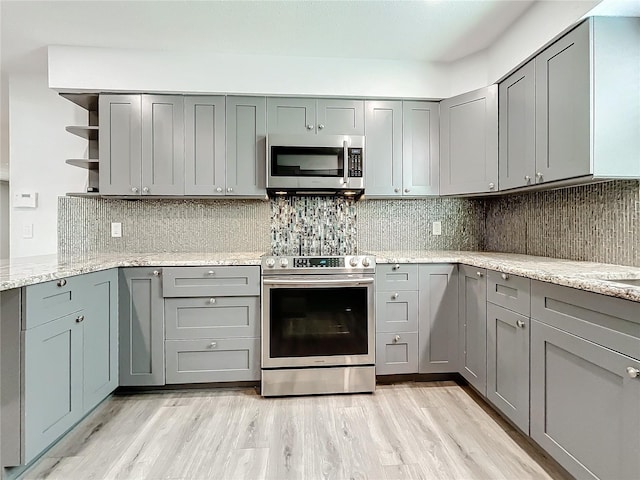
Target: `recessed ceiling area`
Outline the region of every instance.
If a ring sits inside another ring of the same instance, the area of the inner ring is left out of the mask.
[[[486,48],[535,2],[529,0],[319,1],[12,1],[1,1],[3,64],[11,70],[21,69],[21,63],[47,45],[59,45],[127,48],[143,50],[204,51],[219,53],[239,54],[408,60],[431,62],[451,62]]]

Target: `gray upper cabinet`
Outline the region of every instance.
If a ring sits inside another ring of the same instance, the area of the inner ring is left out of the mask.
[[[531,185],[536,182],[535,153],[535,61],[531,60],[499,84],[499,188],[502,190]]]
[[[418,308],[419,316],[419,373],[446,373],[458,371],[458,282],[456,265],[420,265],[418,270],[419,282],[419,304]]]
[[[226,163],[226,195],[255,196],[264,196],[266,192],[266,99],[262,97],[230,97],[226,101],[226,124],[227,128],[226,137],[227,152]]]
[[[402,109],[403,119],[402,183],[402,195],[416,196],[421,195],[438,195],[439,191],[439,106],[437,102],[404,101]]]
[[[402,101],[365,101],[365,162],[364,169],[366,192],[367,197],[386,196],[402,196],[402,144],[403,140],[402,125]]]
[[[100,95],[99,100],[100,123],[99,138],[99,192],[103,195],[139,195],[142,182],[142,128],[141,95]]]
[[[638,110],[640,103],[640,19],[619,17],[591,17],[540,53],[535,60],[536,116],[536,179],[538,183],[588,176],[599,178],[640,177],[640,116]]]
[[[269,133],[288,134],[306,134],[353,135],[364,135],[364,102],[360,100],[295,98],[275,98],[267,98],[267,124]]]
[[[459,282],[459,348],[460,360],[459,365],[462,376],[483,395],[486,395],[486,365],[487,361],[486,350],[487,317],[486,306],[486,270],[464,265],[460,265],[458,274]]]
[[[184,195],[184,101],[182,96],[149,95],[142,95],[142,184],[141,191],[142,195]]]
[[[444,100],[440,102],[440,194],[444,195],[494,192],[498,190],[498,109],[497,84]]]
[[[119,273],[119,380],[120,386],[165,385],[164,337],[164,306],[161,281],[161,269],[141,267],[121,269]]]
[[[189,195],[224,195],[226,190],[225,175],[225,96],[189,96],[184,98],[185,122],[185,183],[184,194]]]

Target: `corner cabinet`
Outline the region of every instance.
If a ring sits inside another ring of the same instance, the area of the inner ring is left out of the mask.
[[[497,84],[444,100],[440,102],[440,195],[485,193],[497,192],[498,188],[498,105]]]

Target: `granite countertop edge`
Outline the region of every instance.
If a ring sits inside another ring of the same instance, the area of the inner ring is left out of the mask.
[[[616,279],[640,278],[640,268],[628,266],[568,260],[522,254],[466,251],[426,251],[370,251],[365,254],[375,255],[377,264],[399,263],[403,264],[458,263],[509,274],[629,300],[640,302],[640,287],[617,283]],[[264,252],[220,252],[216,253],[158,253],[136,254],[107,254],[88,258],[60,259],[55,255],[49,255],[9,260],[0,260],[0,290],[7,290],[72,276],[120,267],[216,266],[259,266]]]

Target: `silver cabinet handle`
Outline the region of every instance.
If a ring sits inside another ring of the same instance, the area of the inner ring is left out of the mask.
[[[397,299],[399,296],[399,295],[397,292],[393,294],[392,297],[393,299]]]
[[[314,125],[312,124],[307,124],[306,126],[307,130],[312,130],[314,127]]]
[[[400,191],[400,188],[394,188],[394,192],[397,193],[401,192]]]
[[[524,328],[525,326],[525,322],[521,320],[517,320],[516,324],[518,328]]]
[[[489,190],[491,190],[495,189],[495,185],[492,181],[490,184],[489,182],[488,188],[489,186]]]
[[[318,124],[318,129],[324,129],[325,126],[322,124]]]
[[[158,276],[160,275],[160,271],[158,270],[154,270],[153,273],[154,276]]]
[[[137,193],[139,191],[138,187],[132,187],[131,190],[133,193]]]
[[[57,285],[58,287],[62,287],[66,285],[67,283],[66,279],[60,279],[59,281],[58,279]]]
[[[630,378],[638,378],[640,375],[640,370],[631,366],[626,368],[628,374]]]
[[[215,271],[211,270],[209,270],[208,273],[208,275],[212,276],[215,275]]]
[[[214,298],[210,298],[209,301],[210,304],[214,304],[216,303],[216,299]]]
[[[81,315],[77,317],[75,321],[77,322],[75,323],[80,323],[84,321],[84,315]]]
[[[482,272],[479,271],[476,273],[477,277],[481,278],[483,276]]]
[[[536,175],[537,181],[542,181],[543,177],[543,176],[542,172],[537,172]]]
[[[409,193],[410,191],[410,189],[409,188],[405,188],[404,191],[405,193]]]
[[[149,193],[149,187],[143,187],[142,192],[145,193]]]
[[[398,343],[401,339],[400,335],[395,335],[395,336],[393,340],[394,343]]]
[[[217,187],[216,190],[217,193],[220,193],[224,190],[220,187]]]
[[[217,346],[217,342],[214,341],[209,344],[209,348],[216,348]]]
[[[227,193],[228,191],[229,193],[233,192],[233,188],[232,187],[228,187],[227,189]]]
[[[524,179],[528,184],[531,180],[531,177],[529,175],[526,175],[525,174]]]
[[[395,264],[393,267],[394,270],[398,270],[400,268],[400,264]]]
[[[502,272],[501,277],[503,280],[507,280],[509,279],[509,275],[505,273],[503,273]]]

